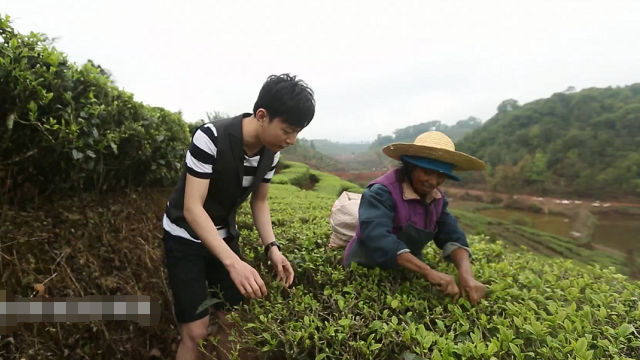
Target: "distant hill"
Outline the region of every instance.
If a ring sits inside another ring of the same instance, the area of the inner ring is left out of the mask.
[[[288,161],[300,162],[306,164],[312,169],[328,172],[339,171],[345,171],[346,169],[345,165],[340,161],[333,157],[319,151],[315,149],[310,140],[300,138],[296,140],[296,145],[288,147],[281,151],[282,157]]]
[[[482,126],[482,122],[479,118],[473,117],[469,117],[468,119],[459,121],[454,125],[446,125],[437,120],[426,122],[395,130],[392,136],[379,134],[376,140],[372,142],[370,149],[378,150],[387,145],[394,142],[405,142],[412,143],[416,137],[425,132],[432,130],[436,130],[442,132],[451,138],[455,143],[461,139],[468,133]]]
[[[379,134],[377,138],[368,145],[366,150],[364,144],[353,144],[352,149],[358,149],[362,151],[356,152],[345,153],[341,155],[333,155],[346,165],[349,171],[363,172],[384,170],[394,165],[394,161],[385,156],[381,151],[382,147],[394,142],[407,142],[412,143],[418,135],[430,130],[438,130],[448,135],[455,142],[470,132],[482,126],[482,121],[474,116],[467,119],[458,121],[455,125],[449,125],[443,124],[438,120],[426,122],[395,130],[392,135],[385,135]],[[337,145],[332,149],[333,153],[339,152],[342,148]],[[317,140],[314,140],[316,147],[320,150]]]
[[[491,166],[485,174],[462,174],[470,186],[486,186],[493,190],[509,192],[526,191],[543,195],[562,194],[603,199],[607,197],[640,197],[640,83],[625,87],[591,88],[576,93],[572,89],[523,105],[512,99],[503,101],[498,107],[498,112],[480,128],[456,143],[457,149],[481,158]]]
[[[350,156],[356,154],[365,152],[369,150],[371,142],[352,143],[346,143],[334,142],[330,140],[322,139],[313,139],[309,141],[314,145],[315,149],[323,153],[331,156],[338,157]]]

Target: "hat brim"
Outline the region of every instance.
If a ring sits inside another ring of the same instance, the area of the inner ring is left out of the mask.
[[[385,146],[382,150],[385,155],[395,160],[400,161],[400,156],[404,155],[411,156],[417,156],[426,157],[454,164],[456,167],[452,170],[461,171],[480,171],[486,169],[486,164],[482,161],[472,156],[460,152],[447,150],[445,149],[409,143],[395,143]]]

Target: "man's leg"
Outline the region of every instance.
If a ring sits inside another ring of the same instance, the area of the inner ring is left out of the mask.
[[[206,263],[202,253],[201,244],[166,233],[163,239],[169,284],[173,297],[175,314],[181,336],[181,340],[177,351],[176,360],[191,360],[202,359],[202,352],[199,348],[199,340],[206,339],[209,322],[209,313],[208,308],[196,314],[197,308],[207,299],[206,268]]]
[[[242,329],[238,326],[226,318],[236,306],[242,303],[245,299],[231,278],[227,270],[224,266],[218,259],[213,258],[207,264],[207,279],[212,289],[211,295],[215,298],[222,298],[223,302],[214,304],[216,317],[218,324],[213,335],[217,339],[216,352],[219,360],[228,360],[234,350],[235,343],[228,338],[234,331],[237,336]],[[240,255],[239,247],[237,241],[228,243],[230,247],[235,253]],[[239,355],[242,360],[255,358],[248,355],[246,350],[240,350]]]

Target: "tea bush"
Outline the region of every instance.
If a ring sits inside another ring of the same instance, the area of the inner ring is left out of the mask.
[[[343,180],[339,177],[331,174],[322,172],[315,170],[311,170],[308,165],[302,163],[282,160],[282,171],[274,176],[272,180],[272,184],[289,185],[293,185],[300,188],[310,188],[314,191],[316,191],[331,195],[338,196],[342,191],[359,192],[363,191],[361,187],[353,183]]]
[[[338,195],[344,191],[355,192],[362,193],[363,189],[359,186],[353,183],[343,180],[339,177],[335,175],[314,170],[312,170],[310,174],[317,179],[317,183],[314,190],[321,192]]]
[[[284,290],[267,276],[269,295],[264,299],[255,300],[244,306],[239,316],[245,327],[242,343],[279,358],[296,359],[398,359],[411,354],[430,359],[640,359],[640,285],[609,269],[576,264],[570,260],[542,258],[531,253],[507,250],[501,241],[491,243],[478,236],[469,236],[474,255],[475,276],[489,287],[490,293],[482,303],[473,308],[465,299],[454,302],[441,296],[422,278],[404,270],[383,271],[354,268],[345,271],[340,264],[343,250],[329,250],[327,244],[330,228],[327,219],[335,197],[319,192],[302,191],[292,186],[274,184],[269,194],[275,233],[284,253],[296,268],[296,280],[292,289]],[[251,226],[250,210],[245,206],[240,210],[245,255],[260,265],[260,273],[265,274],[268,270],[257,233]],[[433,244],[425,249],[425,260],[440,271],[456,274],[455,267],[439,260],[440,252]]]
[[[129,186],[154,185],[169,185],[179,173],[187,144],[190,138],[187,125],[179,114],[157,107],[148,106],[134,100],[133,95],[116,87],[108,73],[90,61],[82,66],[70,62],[64,53],[57,50],[45,35],[34,33],[23,35],[12,29],[9,16],[0,15],[0,180],[11,177],[13,190],[27,182],[40,193],[51,191],[59,193],[84,189],[114,190]]]
[[[302,187],[306,183],[310,181],[310,170],[308,166],[302,163],[281,160],[280,163],[282,164],[283,170],[279,173],[273,176],[272,180],[272,184],[295,185],[293,186]]]

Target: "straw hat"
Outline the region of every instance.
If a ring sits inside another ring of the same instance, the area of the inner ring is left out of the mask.
[[[472,156],[456,151],[454,143],[448,136],[438,131],[429,131],[419,135],[413,143],[394,143],[386,146],[382,150],[384,154],[393,159],[401,161],[400,156],[413,156],[424,157],[450,163],[454,165],[453,170],[462,171],[484,170],[486,166],[484,162]]]

